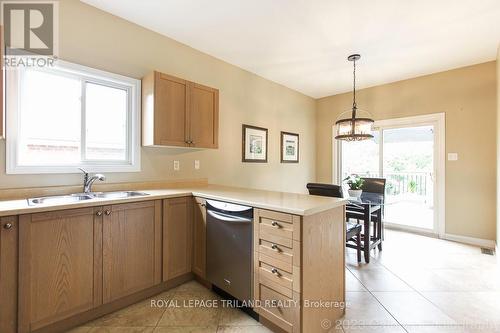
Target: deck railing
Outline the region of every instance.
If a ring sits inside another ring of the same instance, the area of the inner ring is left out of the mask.
[[[429,172],[394,172],[390,173],[386,173],[383,177],[386,178],[386,194],[389,195],[414,194],[422,196],[426,196],[430,193],[427,191],[432,189],[432,174]],[[379,173],[359,172],[358,175],[362,177],[367,177],[380,178]],[[344,178],[348,176],[344,174]]]

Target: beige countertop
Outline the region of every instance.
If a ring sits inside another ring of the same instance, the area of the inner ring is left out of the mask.
[[[0,201],[0,216],[5,216],[57,210],[133,202],[187,196],[194,196],[223,201],[259,208],[272,210],[304,216],[311,215],[345,204],[346,199],[315,196],[294,193],[249,189],[216,185],[209,185],[205,186],[201,186],[181,188],[146,190],[139,190],[148,194],[147,196],[119,199],[104,199],[96,198],[75,203],[61,204],[45,204],[29,206],[26,199]]]

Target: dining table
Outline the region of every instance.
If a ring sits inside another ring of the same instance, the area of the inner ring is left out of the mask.
[[[347,220],[352,219],[361,220],[363,224],[363,230],[361,235],[362,241],[362,249],[366,263],[370,263],[370,251],[376,247],[381,251],[382,249],[382,242],[384,237],[383,222],[383,208],[386,204],[384,194],[368,192],[363,191],[360,197],[347,197],[348,202],[346,206],[346,216]],[[370,226],[373,221],[374,223],[374,234],[370,236]]]

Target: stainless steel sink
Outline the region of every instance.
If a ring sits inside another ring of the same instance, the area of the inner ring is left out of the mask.
[[[54,204],[60,204],[73,203],[91,199],[93,199],[93,196],[86,194],[73,194],[69,195],[53,196],[34,198],[28,198],[28,205]]]
[[[134,197],[150,195],[148,193],[132,191],[119,191],[115,192],[95,192],[91,194],[96,198],[115,199]]]
[[[97,198],[106,199],[117,199],[135,197],[140,196],[144,196],[148,195],[148,193],[133,191],[119,191],[115,192],[103,192],[83,193],[66,195],[56,196],[51,196],[35,198],[31,198],[27,199],[29,206],[48,204],[65,204],[74,203]]]

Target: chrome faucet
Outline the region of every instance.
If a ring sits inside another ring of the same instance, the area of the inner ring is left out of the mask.
[[[83,193],[90,193],[93,184],[96,180],[103,181],[105,180],[105,176],[101,174],[96,174],[91,177],[89,177],[89,175],[83,168],[79,168],[84,174]]]

